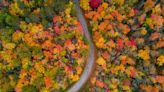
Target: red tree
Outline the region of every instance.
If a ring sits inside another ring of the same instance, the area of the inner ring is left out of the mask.
[[[97,8],[100,4],[101,0],[91,0],[90,2],[90,6],[93,8]]]

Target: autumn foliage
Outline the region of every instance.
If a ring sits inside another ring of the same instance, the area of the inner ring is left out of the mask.
[[[1,0],[8,5],[1,8],[0,11],[0,16],[0,21],[5,22],[4,25],[0,25],[0,80],[1,78],[0,85],[0,92],[36,92],[65,91],[69,86],[78,81],[83,69],[86,59],[88,51],[88,43],[84,36],[84,32],[77,18],[72,14],[74,5],[72,2],[67,3],[67,5],[64,5],[64,11],[53,12],[51,5],[48,5],[51,0],[27,0],[15,1],[9,2],[5,0]],[[30,16],[26,15],[27,12],[29,12]],[[55,2],[55,5],[57,5],[59,2]],[[15,20],[18,25],[15,25]],[[21,8],[25,6],[27,8]]]
[[[97,62],[96,60],[97,65],[95,69],[93,78],[90,79],[90,84],[87,85],[89,91],[94,92],[123,92],[121,91],[130,92],[157,92],[164,91],[164,81],[163,83],[164,75],[164,57],[163,59],[164,53],[164,37],[163,39],[164,31],[164,16],[163,9],[164,3],[160,3],[160,1],[156,2],[153,0],[145,0],[145,2],[141,0],[102,0],[100,5],[96,9],[91,5],[89,6],[93,8],[90,10],[84,11],[84,14],[88,22],[91,33],[96,46],[98,51],[98,57]]]
[[[76,15],[75,6],[72,0],[0,0],[0,92],[64,92],[71,86],[79,80],[85,66],[90,44],[84,36],[84,31],[81,24],[78,20]],[[97,57],[95,68],[93,71],[89,80],[83,87],[84,92],[164,92],[164,0],[79,0],[79,4],[87,21],[89,32],[96,47]]]

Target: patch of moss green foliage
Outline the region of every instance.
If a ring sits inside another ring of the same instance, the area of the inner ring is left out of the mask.
[[[37,88],[32,85],[26,85],[28,86],[24,86],[22,89],[22,92],[38,92]]]

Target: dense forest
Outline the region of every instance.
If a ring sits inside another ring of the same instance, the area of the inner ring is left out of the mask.
[[[77,17],[77,8],[73,1],[78,1],[86,21],[88,29],[96,48],[96,55],[97,55],[94,68],[92,74],[82,89],[82,92],[164,92],[164,0],[73,0],[0,0],[0,80],[0,92],[64,92],[76,83],[81,77],[87,63],[88,53],[90,49],[89,47],[90,43],[85,36],[84,28]]]

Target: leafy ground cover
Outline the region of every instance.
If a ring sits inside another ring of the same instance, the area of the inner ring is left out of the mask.
[[[0,92],[51,92],[59,92],[64,91],[71,85],[77,81],[83,70],[87,55],[88,51],[88,43],[83,34],[83,30],[79,22],[75,16],[76,13],[74,9],[74,5],[71,1],[61,0],[0,0],[0,80],[1,78],[0,85]]]
[[[91,0],[91,2],[88,0],[80,0],[80,5],[84,12],[84,14],[88,22],[88,26],[91,31],[92,36],[98,51],[98,57],[97,62],[96,60],[97,65],[95,69],[94,74],[84,92],[160,92],[164,91],[164,24],[164,2],[161,0],[101,0]]]

